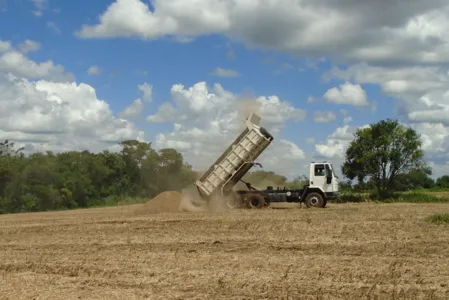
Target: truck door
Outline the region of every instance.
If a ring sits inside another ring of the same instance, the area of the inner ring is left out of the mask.
[[[322,188],[326,191],[324,192],[334,192],[338,190],[338,184],[337,179],[332,169],[330,164],[325,164],[325,177],[330,177],[331,179],[331,183],[330,181],[329,183],[327,178],[325,178],[326,185],[324,186],[327,188]],[[334,187],[337,185],[337,188]]]
[[[311,186],[319,187],[320,188],[325,192],[332,192],[333,190],[333,185],[331,181],[331,183],[327,183],[327,174],[332,174],[332,171],[327,164],[315,164],[314,169],[314,174],[313,183]]]

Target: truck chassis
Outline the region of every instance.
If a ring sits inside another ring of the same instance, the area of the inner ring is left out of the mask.
[[[307,186],[301,189],[274,188],[270,185],[265,189],[257,189],[249,183],[242,180],[241,181],[246,185],[249,190],[237,190],[227,201],[228,206],[231,208],[245,208],[258,209],[270,206],[271,203],[304,203],[308,208],[313,207],[317,207],[326,208],[328,199],[329,200],[337,199],[338,195],[333,193],[325,193],[319,188]]]

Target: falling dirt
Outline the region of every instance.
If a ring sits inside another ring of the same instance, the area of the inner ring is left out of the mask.
[[[182,192],[182,197],[180,205],[180,210],[187,212],[202,212],[206,211],[213,212],[222,212],[228,210],[226,203],[226,198],[217,196],[218,197],[213,197],[207,202],[202,199],[198,193],[196,189],[191,188],[189,189],[184,189]]]

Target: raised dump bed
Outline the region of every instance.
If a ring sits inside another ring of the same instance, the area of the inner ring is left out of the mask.
[[[196,181],[196,185],[201,196],[206,199],[210,199],[210,197],[217,194],[223,196],[228,195],[237,182],[241,180],[244,175],[248,172],[255,163],[255,161],[265,149],[269,146],[273,139],[266,129],[259,126],[261,117],[252,112],[245,121],[246,128],[201,177],[200,179]]]

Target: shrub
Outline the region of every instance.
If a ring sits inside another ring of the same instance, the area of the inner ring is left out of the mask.
[[[347,192],[343,192],[340,196],[335,202],[338,203],[342,203],[355,202],[353,203],[367,202],[370,200],[368,194],[362,193]]]

